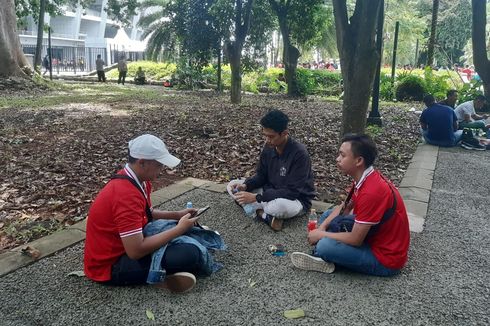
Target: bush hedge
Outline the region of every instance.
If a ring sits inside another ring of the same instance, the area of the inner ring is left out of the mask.
[[[138,67],[142,67],[146,75],[146,79],[162,81],[171,78],[172,74],[174,74],[176,70],[176,65],[173,63],[159,63],[151,61],[138,61],[136,62],[128,62],[128,67],[127,78],[134,78]],[[111,70],[107,73],[107,77],[112,78],[118,78],[118,72],[117,68]]]
[[[457,88],[469,97],[477,93],[477,87],[472,87],[465,85],[461,87],[450,86],[448,80],[455,80],[451,74],[456,73],[451,71],[433,71],[429,68],[413,70],[397,70],[398,75],[393,86],[388,70],[383,67],[380,80],[380,99],[390,101],[394,99],[401,101],[413,100],[420,101],[426,93],[431,93],[438,99],[443,99],[448,89]],[[136,62],[128,62],[128,77],[133,78],[137,69],[141,66],[149,80],[164,80],[174,78],[174,83],[182,82],[182,87],[189,87],[188,82],[192,78],[191,87],[210,85],[217,85],[217,65],[210,65],[203,68],[201,72],[197,71],[191,71],[183,65],[177,65],[173,63],[158,63],[151,61],[138,61]],[[314,70],[297,68],[297,78],[300,95],[311,95],[338,96],[342,93],[341,74],[337,72],[332,72],[325,70]],[[278,80],[280,74],[284,74],[284,69],[278,68],[269,68],[245,73],[242,77],[242,87],[244,91],[255,93],[263,92],[274,93],[287,93],[287,84]],[[222,65],[222,84],[224,89],[231,89],[231,69],[229,65]],[[116,68],[106,74],[111,78],[118,78],[118,72]]]
[[[424,80],[420,77],[415,75],[407,75],[405,76],[401,76],[396,86],[395,94],[397,101],[422,101],[423,98],[426,91]]]

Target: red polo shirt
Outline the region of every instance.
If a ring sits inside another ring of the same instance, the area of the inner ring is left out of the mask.
[[[95,281],[107,281],[111,279],[111,270],[112,266],[125,252],[121,238],[141,233],[143,228],[148,223],[145,212],[146,203],[144,195],[129,181],[122,179],[113,179],[100,191],[89,209],[87,224],[84,257],[84,270],[87,277]],[[143,183],[147,195],[151,194],[151,185],[148,181]],[[118,174],[129,175],[124,169],[118,172]],[[148,199],[151,207],[151,203],[149,197]]]
[[[397,200],[397,206],[394,215],[386,222],[380,226],[377,232],[366,240],[370,247],[374,255],[383,266],[394,269],[400,269],[406,264],[410,239],[409,224],[405,206],[403,201],[397,189],[393,185],[392,187]],[[382,177],[378,170],[374,170],[361,181],[353,196],[355,220],[355,223],[376,225],[380,222],[382,217],[386,210],[392,207],[393,203],[393,195],[387,183]]]

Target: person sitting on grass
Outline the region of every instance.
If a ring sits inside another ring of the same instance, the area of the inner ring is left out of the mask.
[[[155,180],[164,165],[173,168],[179,164],[180,160],[170,154],[162,140],[153,135],[145,134],[130,141],[128,162],[97,195],[89,210],[87,222],[84,258],[84,270],[87,277],[94,281],[109,285],[125,285],[150,284],[166,288],[173,292],[187,292],[197,283],[194,274],[208,275],[216,269],[208,251],[209,245],[218,244],[214,249],[224,249],[224,245],[216,232],[194,228],[197,217],[193,217],[197,211],[191,208],[178,211],[165,211],[152,208],[150,196],[152,187],[151,182]],[[206,237],[205,241],[197,241],[199,234]]]
[[[139,66],[134,79],[136,85],[144,85],[146,82],[146,78],[145,73],[142,68],[143,67]]]
[[[458,129],[458,124],[455,112],[450,108],[448,106],[435,103],[435,99],[434,96],[429,94],[425,96],[423,100],[427,108],[422,113],[419,120],[422,130],[423,137],[427,143],[437,146],[449,147],[456,146],[461,139],[463,131]]]
[[[301,269],[328,273],[332,273],[337,265],[356,272],[380,276],[388,276],[398,274],[406,263],[410,239],[409,224],[407,214],[403,200],[395,186],[378,171],[373,168],[373,164],[377,155],[376,145],[368,135],[349,134],[343,138],[336,161],[339,169],[344,173],[353,178],[353,184],[347,198],[343,204],[325,212],[319,220],[319,227],[308,234],[307,238],[309,243],[314,246],[313,256],[300,252],[293,252],[291,256],[292,264],[296,267]]]
[[[282,230],[283,220],[303,214],[310,209],[312,200],[316,194],[313,182],[313,173],[311,167],[311,162],[308,152],[304,146],[289,136],[288,127],[289,117],[280,110],[272,110],[261,119],[262,133],[265,138],[266,143],[262,151],[255,175],[245,180],[231,180],[227,187],[229,193],[245,210],[248,215],[255,215],[259,221],[263,221],[276,231]]]

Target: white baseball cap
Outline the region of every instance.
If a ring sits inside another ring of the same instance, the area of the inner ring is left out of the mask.
[[[173,168],[179,164],[181,160],[170,154],[166,146],[162,140],[157,137],[150,134],[144,134],[130,141],[129,142],[129,155],[134,158],[139,159],[155,160],[171,168]]]

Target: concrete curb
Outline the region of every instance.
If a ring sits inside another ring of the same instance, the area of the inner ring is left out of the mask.
[[[439,147],[426,144],[419,144],[400,184],[399,189],[401,195],[404,200],[408,215],[410,228],[411,232],[419,233],[423,231],[426,216],[432,187],[434,172],[436,167],[439,150]]]

